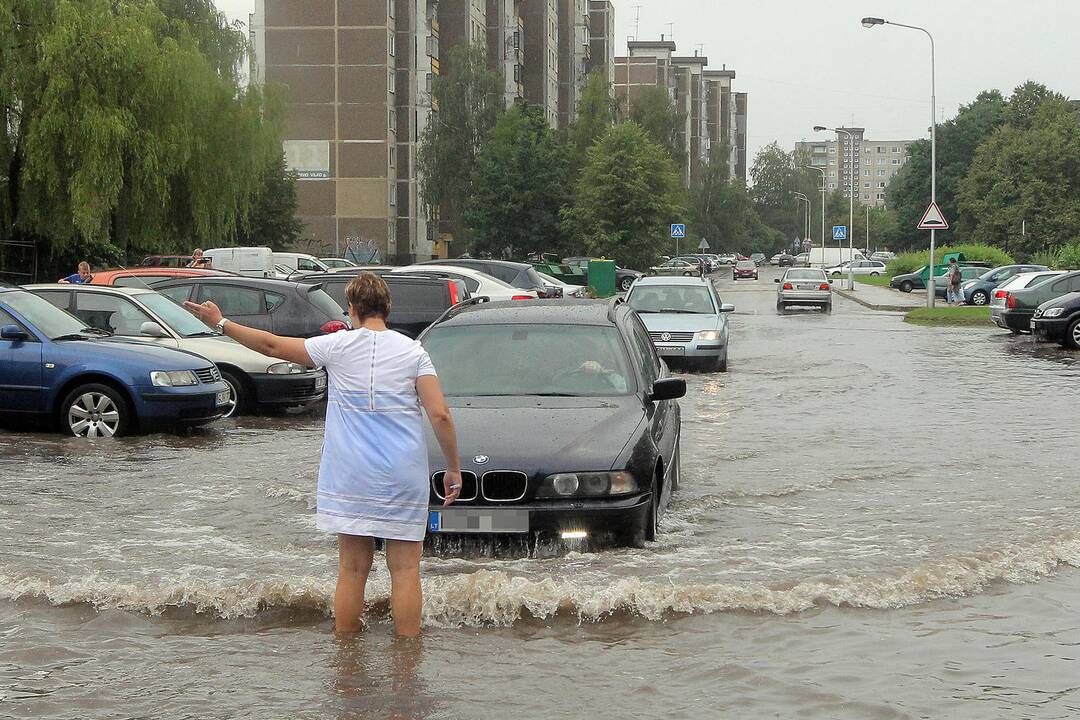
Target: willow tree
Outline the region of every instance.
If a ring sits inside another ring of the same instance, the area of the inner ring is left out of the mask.
[[[258,87],[241,87],[239,70],[247,49],[243,37],[207,0],[5,0],[0,15],[0,92],[6,118],[0,149],[5,186],[0,234],[8,238],[33,239],[53,257],[112,258],[185,246],[224,243],[231,238],[239,218],[245,218],[280,153],[277,113]]]

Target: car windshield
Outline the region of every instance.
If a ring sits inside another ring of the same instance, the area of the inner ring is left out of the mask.
[[[146,293],[137,295],[137,300],[144,305],[171,329],[183,337],[194,337],[215,334],[213,330],[199,320],[195,316],[167,297],[156,293]]]
[[[621,336],[615,328],[607,327],[553,324],[529,325],[486,325],[435,326],[424,338],[423,343],[437,371],[445,394],[452,397],[489,396],[616,396],[631,393],[634,386]]]
[[[649,285],[633,289],[627,301],[638,313],[677,313],[700,314],[716,314],[712,296],[704,286],[669,285],[664,286]]]
[[[89,337],[100,334],[88,328],[86,323],[38,296],[24,291],[16,291],[3,294],[2,298],[9,307],[22,316],[38,330],[50,339],[55,339],[75,335],[85,335]]]
[[[755,263],[752,261],[739,261],[736,265],[737,268],[744,269],[751,269],[755,267]]]
[[[802,269],[800,270],[789,270],[785,276],[785,280],[803,280],[826,281],[826,276],[824,271],[816,269]]]

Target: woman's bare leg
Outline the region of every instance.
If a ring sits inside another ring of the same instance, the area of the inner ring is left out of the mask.
[[[364,593],[368,574],[371,568],[374,549],[373,539],[368,537],[339,534],[339,574],[335,595],[335,631],[340,632],[359,632],[362,628],[361,622],[364,608]]]
[[[386,540],[386,558],[392,581],[392,592],[391,603],[395,632],[399,636],[414,637],[420,635],[422,596],[420,577],[420,560],[422,553],[423,543],[419,541]]]

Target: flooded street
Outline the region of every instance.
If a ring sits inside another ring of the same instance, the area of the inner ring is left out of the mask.
[[[1080,454],[1075,439],[1080,355],[989,329],[920,329],[838,297],[832,316],[810,311],[776,314],[772,269],[759,282],[716,280],[724,302],[734,303],[730,373],[685,375],[681,487],[662,523],[660,541],[647,548],[542,553],[539,558],[429,557],[424,560],[426,636],[418,643],[392,640],[388,620],[389,576],[377,558],[367,635],[345,642],[334,639],[330,615],[337,559],[335,542],[314,528],[315,478],[323,421],[313,416],[244,418],[216,424],[190,437],[160,435],[91,442],[46,434],[0,433],[0,718],[304,718],[707,717],[1074,717],[1080,710]]]

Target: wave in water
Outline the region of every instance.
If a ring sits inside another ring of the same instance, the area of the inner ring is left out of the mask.
[[[532,579],[493,569],[445,576],[429,575],[424,582],[424,625],[442,627],[509,625],[523,617],[577,616],[578,621],[600,621],[611,614],[626,613],[657,621],[670,614],[709,613],[737,610],[788,614],[826,605],[860,608],[895,609],[937,599],[975,594],[994,582],[1030,583],[1052,573],[1061,564],[1080,568],[1080,532],[1025,546],[1013,545],[997,550],[952,557],[920,565],[897,575],[825,576],[782,585],[751,582],[680,584],[624,578],[598,584],[572,579]],[[306,577],[260,581],[202,580],[196,577],[160,581],[143,585],[119,583],[95,576],[60,582],[28,577],[16,577],[0,572],[0,600],[36,599],[56,606],[87,604],[100,609],[120,609],[158,615],[176,608],[228,619],[253,616],[267,611],[305,611],[328,615],[332,612],[333,577]],[[373,616],[387,616],[389,588],[385,572],[371,577],[369,589]]]

